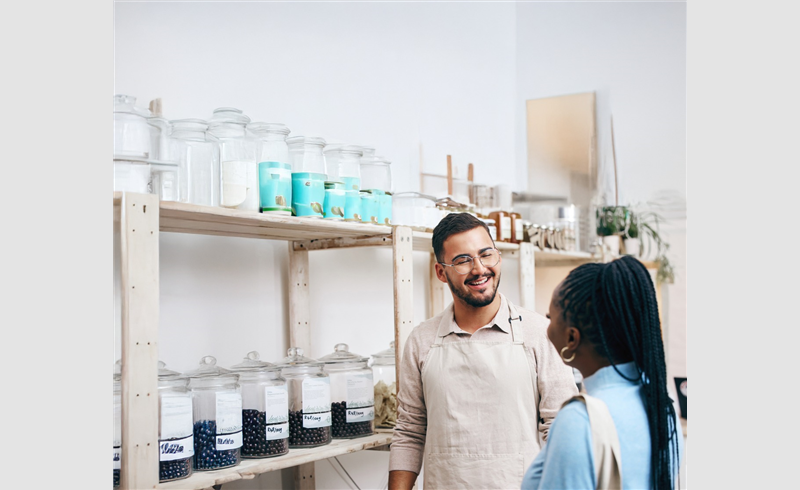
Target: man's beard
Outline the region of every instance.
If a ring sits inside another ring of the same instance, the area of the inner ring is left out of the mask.
[[[490,297],[486,299],[481,299],[472,297],[469,292],[455,287],[453,283],[447,275],[445,276],[449,286],[454,295],[461,299],[469,305],[478,308],[487,306],[493,302],[496,296],[500,280],[499,275],[495,275],[493,272],[488,274],[484,274],[479,277],[493,277],[494,288],[493,289]],[[477,279],[479,276],[474,276],[463,282],[468,282]]]

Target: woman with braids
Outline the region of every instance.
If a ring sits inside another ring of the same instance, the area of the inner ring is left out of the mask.
[[[589,489],[612,488],[674,490],[684,449],[673,402],[668,395],[663,343],[654,287],[649,273],[638,260],[626,256],[606,264],[592,263],[575,268],[554,291],[549,308],[548,337],[566,364],[579,370],[583,376],[586,393],[567,401],[554,419],[547,442],[528,469],[523,480],[522,489]]]

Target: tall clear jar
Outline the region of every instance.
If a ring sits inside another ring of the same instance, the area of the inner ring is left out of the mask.
[[[326,163],[323,150],[326,145],[325,139],[315,137],[295,136],[287,139],[292,168],[292,211],[294,216],[319,217],[324,217],[324,208],[325,188],[324,183],[327,179]]]
[[[369,221],[362,215],[362,221],[367,221],[384,225],[391,225],[392,211],[392,179],[390,162],[384,158],[376,155],[369,160],[362,159],[360,164],[361,176],[361,186],[363,191],[372,194],[373,198],[374,214],[369,217]]]
[[[389,348],[372,355],[372,366],[374,381],[375,423],[375,428],[392,428],[396,425],[397,415],[397,392],[396,369],[396,354],[394,341],[390,341],[390,348]]]
[[[291,166],[286,138],[290,132],[289,128],[280,123],[253,122],[248,124],[247,129],[258,139],[258,171],[259,193],[259,208],[261,212],[279,215],[291,215],[291,201],[292,193]]]
[[[166,369],[166,364],[159,360],[158,365],[159,425],[159,481],[163,482],[188,478],[193,472],[194,447],[192,397],[187,388],[189,379],[177,372]]]
[[[258,158],[258,142],[254,135],[247,131],[247,125],[251,120],[240,109],[223,107],[215,109],[209,123],[209,132],[220,141],[220,167],[222,188],[221,203],[223,207],[254,211],[259,211]]]
[[[241,363],[231,366],[230,370],[238,374],[242,392],[242,413],[243,435],[242,458],[265,458],[278,456],[288,453],[289,424],[287,383],[280,373],[280,367],[261,360],[258,352],[250,351]]]
[[[331,394],[332,438],[349,439],[367,436],[374,433],[374,387],[372,370],[368,365],[369,358],[350,352],[347,344],[339,343],[334,347],[334,352],[320,358],[324,364],[324,370],[330,377]]]
[[[219,206],[221,193],[220,156],[219,141],[213,136],[208,133],[209,124],[205,121],[200,119],[184,119],[172,121],[171,147],[170,152],[178,162],[179,166],[180,186],[180,201],[193,204],[208,206]]]
[[[287,350],[287,356],[276,364],[281,367],[281,374],[287,382],[289,401],[289,448],[305,448],[325,445],[331,443],[331,393],[330,378],[323,370],[323,362],[303,356],[303,348],[292,347]]]
[[[136,97],[128,95],[118,94],[114,96],[114,157],[122,159],[127,158],[151,159],[151,128],[147,121],[150,114],[148,110],[136,107]]]
[[[217,366],[214,356],[206,356],[201,359],[199,368],[186,374],[190,377],[189,388],[192,394],[195,450],[194,468],[197,472],[235,466],[240,463],[242,440],[242,401],[241,388],[238,383],[239,375]]]
[[[113,424],[114,429],[113,433],[112,450],[113,461],[112,465],[113,473],[113,488],[119,488],[121,476],[121,361],[117,360],[114,367],[113,380]]]
[[[359,192],[361,187],[360,168],[360,160],[363,154],[362,148],[354,145],[339,145],[325,151],[326,166],[328,170],[328,181],[335,181],[343,183],[345,197],[344,220],[360,222],[362,213],[361,206],[361,200]]]

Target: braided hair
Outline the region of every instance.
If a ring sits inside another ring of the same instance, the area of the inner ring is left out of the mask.
[[[640,261],[629,255],[605,264],[591,263],[582,265],[573,270],[562,283],[557,293],[556,304],[562,308],[562,315],[567,324],[578,329],[600,355],[604,355],[617,372],[630,381],[641,381],[651,437],[651,488],[670,490],[674,488],[673,473],[678,461],[678,447],[675,408],[668,395],[665,357],[657,303],[653,283],[649,273]],[[628,379],[615,365],[632,361],[636,364],[639,378]],[[671,438],[675,438],[674,446],[670,447]]]

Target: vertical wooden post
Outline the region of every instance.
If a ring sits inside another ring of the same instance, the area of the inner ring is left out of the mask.
[[[430,275],[429,279],[430,283],[430,308],[427,317],[430,318],[442,312],[451,296],[449,292],[449,288],[439,280],[436,274],[435,265],[437,261],[435,254],[431,251],[430,256]]]
[[[159,479],[158,422],[158,348],[157,344],[159,311],[159,198],[152,194],[123,193],[120,203],[120,273],[122,293],[121,298],[121,426],[120,485],[122,489],[147,489],[156,488]]]
[[[520,242],[520,249],[519,268],[520,274],[519,282],[520,284],[520,298],[522,307],[530,310],[535,311],[536,307],[535,300],[535,254],[533,244],[529,242]]]
[[[289,335],[290,347],[299,347],[303,349],[306,356],[310,356],[311,347],[310,324],[309,326],[310,312],[309,277],[309,259],[307,250],[295,250],[293,241],[288,242],[289,252]],[[313,461],[287,469],[282,474],[282,478],[291,478],[295,490],[315,490],[315,466]]]
[[[453,196],[453,179],[452,162],[451,155],[447,155],[447,178],[448,196]]]
[[[393,253],[393,270],[395,333],[396,365],[400,366],[405,343],[413,327],[413,240],[411,228],[404,226],[398,226],[393,228],[393,239],[392,243]],[[399,369],[397,369],[397,389],[400,390]]]

